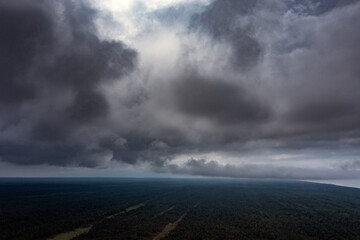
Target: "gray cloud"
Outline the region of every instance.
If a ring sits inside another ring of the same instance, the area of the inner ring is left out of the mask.
[[[251,123],[256,124],[257,122],[266,120],[269,116],[266,107],[259,103],[257,99],[238,86],[218,79],[210,79],[192,74],[194,75],[183,76],[173,87],[176,103],[180,111],[182,111],[186,114],[192,115],[215,121],[220,124],[232,124]]]
[[[233,53],[231,57],[232,62],[235,68],[245,69],[253,65],[259,60],[261,53],[261,47],[254,35],[252,24],[241,19],[251,14],[258,1],[245,0],[241,1],[227,0],[218,0],[211,3],[205,11],[199,14],[194,15],[191,22],[191,28],[200,31],[204,31],[210,34],[217,40],[225,40],[231,42],[233,49]]]
[[[91,122],[93,120],[106,117],[109,110],[108,104],[104,96],[98,93],[94,92],[79,92],[76,96],[73,105],[68,108],[66,112],[71,120],[81,123]]]
[[[354,178],[356,164],[349,163],[360,144],[360,105],[358,101],[360,71],[358,65],[360,58],[359,44],[360,36],[357,25],[360,20],[358,1],[255,1],[215,0],[208,4],[182,4],[153,11],[146,9],[146,4],[137,6],[142,15],[134,18],[142,31],[137,35],[131,32],[126,40],[131,43],[132,49],[119,40],[122,36],[107,34],[101,36],[100,32],[106,32],[106,19],[111,19],[111,29],[116,23],[116,18],[107,16],[99,27],[101,15],[88,1],[32,1],[0,2],[0,89],[0,156],[2,161],[23,165],[42,164],[68,166],[102,167],[113,161],[134,165],[149,164],[157,171],[208,176],[297,178],[319,179],[347,177],[346,172]],[[281,155],[297,152],[301,152],[308,164],[293,162],[289,164],[273,162]],[[207,160],[190,160],[183,167],[172,162],[187,154],[208,156]],[[322,167],[311,167],[315,160],[309,159],[315,155],[320,159],[327,157],[338,162],[339,169],[327,168],[335,164],[324,161]],[[209,160],[219,152],[235,161],[228,165]],[[260,158],[261,153],[268,163],[252,163],[252,157]],[[127,24],[119,23],[125,34]],[[274,159],[266,158],[270,151]],[[239,165],[234,156],[242,159]]]
[[[97,35],[94,23],[96,12],[88,6],[87,2],[61,1],[39,1],[35,2],[21,1],[0,3],[0,48],[2,53],[0,59],[2,70],[0,74],[0,111],[4,122],[2,133],[0,154],[2,160],[22,164],[30,164],[47,163],[57,165],[65,165],[72,162],[76,164],[94,166],[91,161],[81,160],[97,154],[95,149],[89,149],[81,143],[71,139],[78,130],[85,127],[91,127],[94,121],[106,118],[110,108],[107,98],[100,89],[101,84],[121,78],[135,68],[137,52],[128,48],[120,41],[101,41]],[[13,127],[24,130],[22,134],[11,131]],[[6,137],[9,133],[13,137]],[[32,111],[23,111],[27,109]]]
[[[342,169],[347,170],[359,170],[360,168],[360,160],[352,160],[354,161],[347,162],[342,164],[341,167]]]
[[[296,167],[275,166],[271,164],[249,164],[238,166],[227,164],[223,165],[215,161],[209,161],[202,159],[190,159],[183,165],[170,164],[165,166],[166,171],[169,171],[175,174],[196,175],[200,176],[215,177],[245,178],[265,178],[288,179],[305,179],[309,180],[330,179],[350,179],[358,176],[358,171],[347,171],[336,169],[330,169],[326,171],[314,168],[313,169]],[[165,170],[160,167],[160,172]]]
[[[47,48],[54,44],[54,38],[51,27],[52,21],[50,16],[51,12],[44,11],[46,3],[31,4],[24,2],[21,4],[20,2],[12,3],[4,1],[0,3],[0,25],[1,33],[0,41],[1,51],[0,62],[2,66],[2,70],[0,74],[0,81],[1,86],[0,95],[2,106],[9,104],[14,105],[35,97],[35,88],[32,82],[27,79],[27,75],[31,74],[31,66],[37,54],[44,54],[47,50]]]
[[[353,3],[357,2],[357,0],[330,0],[326,1],[322,0],[295,0],[293,1],[287,1],[287,3],[288,7],[294,11],[299,14],[312,15],[319,15],[324,14],[336,8],[342,7]]]

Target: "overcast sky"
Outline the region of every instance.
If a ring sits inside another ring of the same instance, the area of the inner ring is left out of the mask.
[[[360,182],[360,14],[360,2],[356,0],[115,0],[34,0],[0,1],[0,176],[186,176],[299,179],[322,181],[350,180]]]

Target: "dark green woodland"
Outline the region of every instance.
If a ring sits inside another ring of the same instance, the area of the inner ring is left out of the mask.
[[[89,227],[89,231],[77,236],[72,240],[102,240],[131,239],[138,240],[153,239],[176,240],[191,239],[195,240],[236,239],[282,239],[286,240],[307,239],[360,239],[360,189],[341,187],[330,185],[294,181],[220,180],[199,179],[195,180],[161,179],[0,179],[0,240],[45,240],[76,229]]]

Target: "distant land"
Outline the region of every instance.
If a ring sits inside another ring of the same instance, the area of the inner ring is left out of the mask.
[[[0,183],[0,235],[2,240],[66,240],[147,239],[151,240],[190,239],[324,239],[360,239],[360,189],[324,184],[295,181],[265,180],[203,179],[99,178],[1,178]]]

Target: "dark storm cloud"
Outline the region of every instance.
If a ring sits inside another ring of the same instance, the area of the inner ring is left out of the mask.
[[[73,146],[59,145],[43,144],[43,145],[28,143],[22,143],[18,140],[16,143],[12,142],[1,142],[0,153],[3,160],[13,163],[24,165],[40,164],[49,163],[53,165],[58,165],[71,164],[70,160],[76,163],[77,159],[74,159],[74,157],[79,157],[84,153],[80,146]],[[66,161],[66,163],[63,162]]]
[[[260,26],[253,26],[254,18],[257,18],[257,10],[264,4],[270,12],[279,7],[283,14],[289,11],[299,15],[313,15],[318,16],[327,13],[332,10],[341,7],[357,2],[357,0],[332,0],[328,1],[324,0],[295,0],[280,2],[282,1],[273,1],[269,3],[262,0],[214,0],[203,12],[193,15],[190,24],[190,29],[199,31],[203,31],[213,36],[216,41],[228,41],[232,46],[232,55],[230,59],[235,69],[245,70],[259,62],[263,53],[264,47],[257,38],[256,33],[259,29],[254,29]]]
[[[71,107],[67,109],[67,114],[70,119],[81,124],[82,123],[90,122],[98,118],[105,118],[109,110],[109,106],[104,96],[99,93],[93,92],[78,92]]]
[[[101,140],[100,146],[106,149],[110,149],[113,154],[113,158],[130,164],[134,164],[138,161],[142,160],[144,154],[146,154],[146,149],[148,149],[150,144],[151,144],[151,140],[146,138],[145,136],[136,136],[136,134],[127,136],[126,138],[120,138],[116,136],[112,137],[108,137]],[[151,159],[154,161],[157,159]]]
[[[242,23],[240,18],[250,15],[257,3],[257,1],[251,0],[244,0],[240,1],[234,0],[217,0],[212,2],[204,12],[194,15],[191,22],[191,28],[209,33],[211,35],[217,40],[224,40],[228,41],[232,44],[233,50],[232,62],[235,68],[245,69],[252,66],[254,64],[259,60],[261,53],[261,47],[254,34],[251,24],[247,23]]]
[[[317,33],[310,29],[308,40],[312,44],[303,50],[299,55],[298,60],[293,62],[290,60],[289,65],[294,71],[288,71],[293,79],[289,80],[289,84],[283,85],[292,96],[287,96],[291,107],[285,117],[290,124],[293,123],[314,132],[324,130],[328,133],[334,133],[340,131],[359,130],[360,106],[358,102],[358,93],[360,86],[360,72],[358,66],[360,59],[360,53],[358,49],[360,38],[360,31],[356,30],[354,23],[360,20],[359,14],[356,14],[359,8],[358,4],[344,8],[340,8],[336,11],[324,16],[324,18],[330,21],[318,22],[323,32]],[[342,19],[331,23],[329,18],[336,19]]]
[[[210,79],[194,74],[192,75],[186,75],[180,79],[174,86],[174,92],[177,105],[181,111],[187,114],[214,121],[220,124],[228,124],[255,123],[266,120],[270,115],[265,106],[258,102],[258,99],[236,85],[219,79]]]
[[[96,166],[91,157],[107,151],[96,147],[89,148],[81,141],[73,139],[77,131],[106,118],[110,109],[107,97],[100,91],[100,84],[119,79],[135,68],[137,52],[128,48],[120,41],[104,41],[99,39],[94,24],[96,11],[83,1],[1,1],[0,6],[0,61],[1,65],[0,80],[0,108],[2,119],[5,123],[3,127],[2,135],[12,134],[12,141],[6,138],[1,140],[2,149],[0,154],[2,160],[21,164],[37,164],[46,163],[56,165],[75,164],[89,166]],[[23,133],[11,133],[10,127],[24,129]],[[23,112],[28,108],[32,112]],[[20,120],[13,123],[15,117]]]
[[[39,140],[43,142],[49,141],[51,142],[55,142],[66,139],[68,130],[67,127],[62,125],[61,121],[50,121],[44,120],[39,122],[34,125],[31,134],[31,136],[35,139]]]
[[[360,144],[360,106],[359,102],[360,80],[360,32],[357,25],[360,20],[360,6],[358,1],[339,1],[215,0],[207,4],[189,3],[149,11],[145,3],[136,5],[130,17],[126,15],[121,29],[126,33],[107,34],[106,19],[99,19],[98,13],[85,1],[20,1],[0,1],[0,160],[23,165],[40,164],[67,166],[103,167],[113,160],[132,165],[145,163],[161,172],[211,176],[297,178],[319,179],[355,176],[359,164],[350,161]],[[276,160],[300,151],[307,163],[286,164]],[[323,163],[323,168],[311,169],[313,163],[327,157],[335,161]],[[234,162],[227,164],[211,160],[214,155],[228,157]],[[136,52],[117,39],[123,37],[137,48]],[[252,163],[252,156],[267,158],[264,162]],[[177,161],[191,158],[195,156],[183,165],[177,165]],[[111,17],[111,31],[117,19],[115,15]],[[236,163],[235,157],[243,158]],[[317,160],[308,160],[315,155]]]
[[[1,87],[1,104],[5,105],[12,102],[20,102],[29,98],[35,98],[40,92],[38,85],[62,85],[76,92],[85,90],[96,91],[96,84],[106,79],[117,78],[128,72],[134,67],[134,60],[137,54],[132,50],[128,49],[120,42],[110,41],[101,41],[97,36],[93,21],[95,12],[81,1],[77,3],[70,1],[40,1],[32,3],[25,1],[18,1],[14,2],[0,2],[1,19],[0,24],[1,35],[0,40],[2,69],[1,74],[1,84],[5,87]],[[60,15],[55,11],[63,11]]]
[[[52,33],[52,26],[51,11],[47,12],[45,4],[37,3],[32,4],[22,1],[24,3],[3,1],[0,4],[0,47],[1,51],[0,58],[1,69],[0,74],[0,95],[1,105],[16,104],[26,100],[34,98],[36,90],[34,84],[26,77],[30,74],[31,66],[37,55],[46,52],[48,47],[51,48],[54,43],[54,37]]]
[[[206,144],[216,134],[217,144],[212,145],[212,151],[221,151],[226,146],[240,156],[245,155],[250,148],[254,155],[260,149],[274,149],[278,154],[292,150],[301,151],[305,149],[310,156],[312,151],[321,151],[322,156],[331,158],[334,151],[338,151],[337,161],[341,162],[348,158],[346,152],[350,153],[359,145],[347,142],[349,138],[358,138],[360,117],[360,107],[358,99],[360,73],[358,65],[360,58],[359,46],[360,36],[356,23],[360,21],[358,1],[297,1],[284,4],[274,1],[278,6],[273,8],[261,1],[214,1],[201,13],[193,18],[191,29],[206,32],[216,42],[228,41],[236,55],[244,57],[244,62],[235,61],[242,70],[250,66],[261,75],[264,80],[252,85],[260,75],[252,75],[240,70],[239,78],[244,77],[245,81],[226,81],[231,74],[227,69],[219,79],[206,78],[203,82],[184,78],[175,88],[179,109],[186,114],[217,122],[206,130],[201,141]],[[283,167],[276,165],[252,164],[241,167],[234,165],[225,166],[203,160],[199,161],[189,161],[185,166],[168,165],[168,170],[177,173],[211,176],[293,178],[311,179],[356,177],[358,173],[354,167],[352,173],[337,169],[310,170],[311,160],[306,167]],[[251,139],[255,142],[248,150],[243,148],[243,138],[246,142]],[[254,42],[241,41],[243,36],[249,36]],[[239,126],[227,129],[233,122],[238,120]],[[264,146],[256,141],[264,141],[270,145]],[[247,120],[255,125],[249,127]],[[234,63],[234,58],[229,58],[230,63]],[[224,60],[220,54],[219,61]],[[241,50],[242,47],[251,52]],[[228,141],[234,144],[227,145]]]

